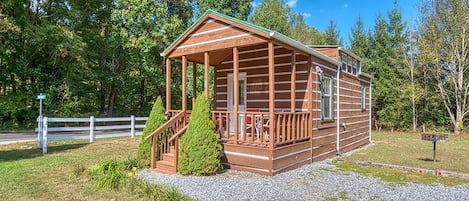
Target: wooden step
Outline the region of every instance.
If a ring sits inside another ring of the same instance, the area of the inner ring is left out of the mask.
[[[174,151],[173,153],[169,152],[171,153],[164,153],[162,156],[162,161],[166,161],[174,163],[175,161],[175,155]]]
[[[156,162],[156,167],[152,170],[154,171],[167,174],[175,174],[177,172],[176,167],[173,162],[165,161],[166,160],[161,160]]]

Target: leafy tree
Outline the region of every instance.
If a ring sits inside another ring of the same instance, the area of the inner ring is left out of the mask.
[[[159,95],[155,102],[152,109],[147,121],[146,122],[145,127],[142,134],[140,143],[138,147],[137,157],[140,161],[143,165],[144,164],[148,165],[150,161],[151,157],[151,143],[153,143],[149,140],[145,140],[145,138],[159,127],[164,124],[166,120],[165,117],[165,110],[162,99]]]
[[[197,1],[197,4],[199,12],[198,16],[200,16],[206,11],[209,9],[213,10],[217,12],[237,18],[243,20],[247,20],[248,16],[251,12],[252,6],[251,2],[253,1],[251,0],[204,0],[202,1]]]
[[[469,40],[469,5],[467,0],[433,0],[424,2],[420,5],[419,9],[421,16],[421,22],[419,26],[419,42],[418,40],[421,61],[425,64],[438,87],[441,99],[451,120],[455,133],[461,133],[465,117],[469,111],[467,106],[469,91],[469,82],[467,69],[469,64]]]
[[[207,99],[204,92],[197,97],[195,106],[192,112],[190,121],[186,133],[182,136],[181,141],[180,158],[179,156],[178,171],[184,175],[197,175],[195,176],[214,174],[220,167],[220,154],[222,148],[218,141],[218,138],[215,132],[215,124],[211,119],[211,115]]]
[[[250,20],[255,24],[281,33],[288,36],[290,35],[290,31],[289,18],[291,11],[290,7],[284,7],[284,0],[263,0],[259,6],[255,10]]]
[[[290,37],[304,44],[311,45],[318,45],[323,44],[325,40],[324,35],[323,33],[312,27],[311,27],[304,22],[304,17],[302,14],[298,13],[298,14],[293,13],[292,12],[290,21],[291,29]]]

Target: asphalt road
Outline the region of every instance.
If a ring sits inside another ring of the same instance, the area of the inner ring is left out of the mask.
[[[9,144],[19,142],[32,141],[36,141],[37,133],[31,130],[32,131],[0,131],[0,145]],[[51,133],[48,135],[49,141],[58,140],[64,140],[85,139],[89,139],[89,132],[63,132],[61,133]],[[126,136],[130,136],[130,131],[118,132],[119,131],[111,132],[103,132],[95,131],[95,138],[121,137]],[[141,135],[141,130],[137,130],[135,135]]]
[[[35,141],[37,137],[37,134],[32,131],[0,131],[0,145],[4,144],[8,144],[18,142],[31,141]]]

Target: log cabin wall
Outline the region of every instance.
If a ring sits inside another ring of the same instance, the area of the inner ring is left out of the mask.
[[[340,151],[344,153],[370,143],[370,120],[369,116],[370,108],[370,81],[369,79],[343,72],[340,82],[340,124]],[[362,107],[362,95],[364,95],[365,101],[364,109]],[[361,94],[363,89],[365,94]]]
[[[246,73],[247,81],[247,110],[259,110],[265,112],[269,111],[268,86],[268,71],[267,48],[267,43],[249,47],[241,47],[239,53],[239,73]],[[279,45],[274,45],[275,57],[275,111],[291,112],[291,75],[292,63],[291,63],[293,51],[285,48]],[[215,91],[216,97],[215,110],[228,110],[227,91],[227,82],[228,74],[233,72],[233,64],[232,57],[227,57],[230,58],[220,63],[220,65],[215,67]],[[295,111],[307,111],[307,93],[306,89],[309,70],[307,65],[308,57],[297,52],[296,57],[296,104]]]
[[[319,161],[336,156],[336,141],[337,143],[336,131],[337,119],[321,120],[320,113],[320,83],[318,78],[320,76],[318,72],[314,72],[314,78],[315,78],[313,90],[314,103],[313,108],[313,124],[312,145],[313,161]],[[313,66],[318,67],[323,71],[324,77],[331,78],[334,83],[337,73],[337,66],[332,65],[321,61],[313,61]],[[336,111],[332,109],[333,116],[337,117]],[[336,89],[334,95],[337,95],[337,91]],[[332,108],[336,109],[335,104],[333,103],[334,107]],[[334,97],[334,100],[337,100],[337,97]]]

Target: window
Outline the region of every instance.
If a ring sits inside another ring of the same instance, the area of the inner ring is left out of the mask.
[[[342,64],[341,69],[342,71],[346,71],[347,65],[347,56],[343,53],[341,51],[340,57],[341,55],[341,62]]]
[[[351,74],[356,75],[360,72],[360,61],[350,55],[347,54],[341,51],[340,54],[341,70],[347,72]]]
[[[348,56],[347,63],[347,72],[352,73],[352,63],[354,59],[355,58],[353,58],[350,56]]]
[[[366,110],[366,87],[362,87],[361,90],[361,108],[362,110]]]
[[[329,77],[324,77],[321,83],[320,82],[321,92],[321,111],[321,120],[332,120],[333,118],[333,112],[334,104],[333,106],[334,100],[334,80]]]
[[[357,64],[357,60],[355,59],[353,59],[353,63],[352,74],[356,75],[357,73],[357,68],[358,70]]]

